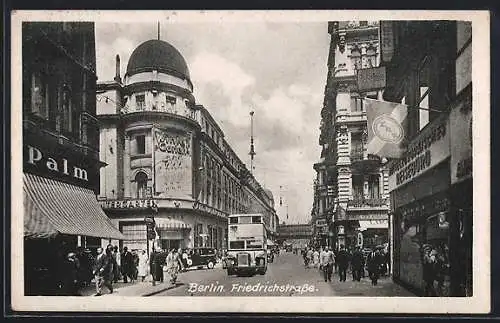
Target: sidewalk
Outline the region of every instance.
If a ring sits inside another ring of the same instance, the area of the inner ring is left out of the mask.
[[[375,297],[413,297],[417,296],[398,284],[392,281],[392,278],[388,276],[379,278],[377,286],[371,285],[371,281],[368,277],[362,278],[360,282],[354,281],[352,280],[352,276],[349,272],[345,282],[340,282],[338,274],[336,272],[332,277],[332,287],[334,290],[336,296],[352,296]]]
[[[116,296],[120,297],[125,296],[150,296],[167,290],[176,287],[176,286],[167,281],[162,283],[158,281],[154,287],[150,281],[143,282],[137,281],[133,283],[127,283],[119,282],[113,284],[114,293],[110,295],[107,288],[103,286],[103,293],[101,297],[105,296],[109,296],[111,297]],[[92,296],[96,293],[95,286],[95,282],[93,284],[82,289],[81,292],[82,296]]]

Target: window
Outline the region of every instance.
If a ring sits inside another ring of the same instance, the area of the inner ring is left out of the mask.
[[[376,67],[376,51],[374,47],[371,46],[367,48],[366,53],[366,66],[367,68]]]
[[[355,71],[362,68],[361,52],[360,49],[358,47],[354,47],[351,51],[351,57],[352,65]]]
[[[363,143],[362,140],[362,133],[357,132],[355,133],[351,133],[351,158],[352,158],[356,160],[363,159],[364,149]]]
[[[166,103],[173,105],[177,104],[176,103],[176,97],[168,95],[166,97]]]
[[[362,99],[358,97],[352,96],[351,97],[351,112],[362,112],[363,108]]]
[[[364,179],[363,176],[359,175],[353,175],[352,178],[352,182],[353,192],[352,192],[354,201],[355,200],[361,200],[364,198],[363,187],[364,183]]]
[[[31,112],[36,115],[44,119],[49,120],[49,108],[48,110],[49,102],[49,96],[48,81],[47,77],[44,73],[36,72],[32,75],[31,98]]]
[[[61,92],[61,100],[62,122],[62,129],[63,133],[67,134],[71,134],[74,129],[74,115],[72,103],[72,97],[70,88],[66,85],[63,85]]]
[[[231,241],[229,244],[229,249],[244,249],[244,241]]]
[[[238,222],[238,217],[230,217],[229,219],[229,223],[232,224],[237,224]]]
[[[379,176],[377,175],[371,175],[369,181],[368,192],[369,198],[374,199],[379,199],[380,197],[380,193]]]
[[[122,232],[126,239],[127,246],[131,249],[139,248],[143,248],[143,246],[146,240],[146,227],[144,223],[140,222],[121,222],[119,226]]]
[[[144,154],[146,153],[145,140],[145,135],[139,135],[135,137],[136,139],[137,150],[137,154]]]
[[[252,223],[261,223],[262,221],[262,217],[260,216],[252,216]]]
[[[159,104],[158,96],[158,92],[155,90],[152,91],[153,97],[153,101],[152,110],[157,110],[157,108]]]
[[[145,95],[143,94],[141,95],[136,95],[136,109],[139,111],[144,111],[146,107],[145,100]]]
[[[147,186],[148,177],[146,176],[148,175],[143,172],[138,172],[135,177],[135,179],[137,187],[137,191],[136,196],[138,199],[147,198],[148,193]]]

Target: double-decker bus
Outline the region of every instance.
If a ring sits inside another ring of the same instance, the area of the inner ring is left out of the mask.
[[[236,214],[228,216],[228,242],[227,271],[228,275],[233,275],[248,274],[253,275],[257,274],[264,275],[267,270],[267,231],[262,214]]]

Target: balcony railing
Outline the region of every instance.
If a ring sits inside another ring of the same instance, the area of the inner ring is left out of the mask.
[[[354,208],[373,207],[383,207],[387,206],[387,204],[388,200],[384,198],[359,198],[357,199],[349,200],[347,204],[348,208]]]

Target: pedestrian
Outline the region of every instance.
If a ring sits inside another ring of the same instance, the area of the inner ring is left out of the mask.
[[[159,275],[159,273],[161,269],[161,264],[159,264],[159,256],[158,252],[154,249],[153,249],[151,254],[150,263],[150,272],[152,276],[152,285],[155,286],[156,282],[160,280]]]
[[[170,280],[171,284],[176,284],[177,277],[179,265],[179,259],[177,250],[175,248],[171,249],[167,257],[165,262],[167,269],[167,271],[170,276]]]
[[[313,267],[315,268],[319,268],[320,258],[320,254],[318,250],[318,248],[316,248],[313,253]]]
[[[140,254],[139,255],[138,272],[138,276],[140,277],[142,282],[144,282],[145,278],[147,275],[148,262],[149,262],[148,256],[145,250],[142,250]]]
[[[188,259],[188,252],[185,248],[182,253],[181,260],[183,264],[183,271],[187,271],[188,266],[189,268]]]
[[[309,268],[310,265],[313,261],[313,252],[312,248],[307,248],[306,255],[307,260],[306,264],[306,268]]]
[[[123,281],[124,283],[128,283],[128,279],[129,277],[132,282],[133,280],[133,262],[134,262],[132,253],[130,251],[129,252],[127,247],[123,247],[123,252],[121,256],[122,271]]]
[[[380,272],[380,251],[376,250],[369,255],[367,260],[369,276],[372,282],[372,285],[377,285]]]
[[[64,263],[64,277],[62,286],[63,294],[67,296],[80,296],[79,291],[79,284],[78,275],[80,268],[80,264],[77,258],[75,253],[71,252],[67,256],[66,260]]]
[[[117,266],[116,267],[114,279],[114,283],[117,283],[119,279],[120,281],[122,277],[121,271],[122,273],[121,262],[121,255],[118,249],[118,246],[114,246],[113,249],[113,255]]]
[[[353,253],[351,263],[353,281],[360,281],[361,279],[361,272],[363,269],[364,261],[364,257],[361,251],[360,247],[357,247]]]
[[[132,262],[133,264],[131,270],[131,274],[133,281],[136,281],[138,278],[138,273],[139,259],[139,255],[137,250],[133,250],[132,253],[132,257],[133,261]]]
[[[77,273],[77,277],[78,283],[80,288],[89,285],[91,281],[92,272],[92,268],[90,266],[90,261],[86,254],[84,252],[84,248],[80,246],[81,247],[77,247],[76,258],[79,264],[78,272]]]
[[[97,250],[97,256],[93,272],[95,276],[96,286],[96,292],[95,296],[102,296],[102,285],[106,286],[109,290],[110,294],[114,293],[113,292],[112,280],[113,278],[113,263],[111,253],[107,247],[106,253],[103,253],[103,248],[99,247]]]
[[[332,250],[329,249],[329,247],[325,247],[325,249],[320,256],[320,262],[325,282],[329,281],[330,282],[331,282],[331,278],[335,261],[334,255]]]
[[[346,280],[347,269],[349,262],[349,257],[344,245],[340,245],[340,249],[336,258],[336,262],[338,267],[339,275],[339,281],[341,282],[345,282]]]
[[[423,279],[425,284],[424,289],[424,296],[429,297],[436,297],[437,293],[434,287],[434,282],[436,277],[436,273],[435,271],[436,267],[435,265],[436,259],[432,252],[432,246],[428,244],[424,244],[422,248],[423,250]]]

